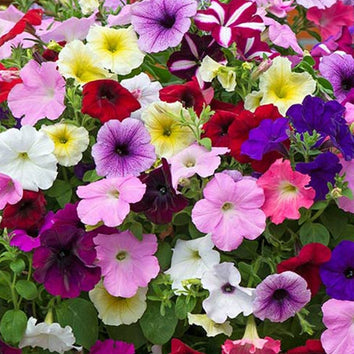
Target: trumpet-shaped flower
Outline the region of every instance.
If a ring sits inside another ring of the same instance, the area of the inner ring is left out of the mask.
[[[139,48],[137,42],[138,41],[137,36],[132,27],[116,29],[98,26],[92,26],[87,36],[87,45],[95,57],[98,61],[98,65],[103,68],[108,69],[119,75],[127,75],[134,69],[140,66],[144,59],[144,53]]]
[[[98,316],[105,325],[118,326],[124,324],[129,325],[138,321],[142,316],[147,308],[146,299],[147,288],[139,288],[134,296],[130,297],[131,298],[116,297],[110,294],[100,281],[89,293],[90,300],[92,301],[98,312]]]
[[[56,69],[56,63],[50,62],[45,62],[40,65],[34,60],[30,60],[23,68],[20,72],[20,76],[23,82],[13,87],[8,96],[8,101],[9,107],[14,116],[21,119],[22,115],[21,125],[33,125],[39,120],[45,118],[52,120],[57,119],[63,112],[65,108],[64,102],[65,92],[65,81]]]
[[[7,174],[0,173],[0,210],[2,210],[6,205],[7,204],[11,204],[11,205],[15,204],[22,199],[23,191],[21,184],[17,181],[6,175]]]
[[[179,120],[182,113],[185,118],[189,116],[188,111],[184,108],[180,102],[169,103],[163,102],[155,102],[148,106],[142,115],[142,119],[151,136],[151,142],[155,147],[156,154],[161,157],[169,158],[190,145],[195,139],[195,138],[191,130],[187,127],[181,125]]]
[[[229,321],[225,321],[223,324],[217,323],[212,320],[205,314],[194,314],[188,313],[188,321],[190,325],[196,325],[200,326],[205,330],[207,337],[213,337],[219,334],[224,334],[228,336],[231,336],[233,329]]]
[[[93,347],[90,348],[90,354],[101,354],[105,353],[114,354],[135,354],[135,349],[133,344],[130,344],[125,342],[119,341],[115,341],[112,339],[106,339],[106,340],[102,342],[98,340]]]
[[[25,125],[20,130],[13,128],[0,133],[0,172],[6,174],[12,178],[20,182],[23,188],[32,191],[38,191],[39,188],[44,190],[51,187],[57,175],[57,161],[54,155],[54,143],[42,132],[38,132],[35,128]]]
[[[77,209],[78,215],[83,223],[91,225],[95,225],[99,222],[102,221],[106,226],[113,227],[121,225],[128,214],[130,210],[129,203],[134,203],[140,201],[145,192],[146,187],[137,177],[130,176],[126,177],[118,177],[100,180],[85,186],[79,186],[77,190],[77,195],[84,199],[79,202]]]
[[[77,164],[82,158],[82,154],[87,148],[89,143],[89,139],[88,132],[84,127],[78,127],[72,124],[58,123],[58,124],[47,126],[43,125],[41,129],[54,143],[55,147],[54,152],[59,164],[65,166],[72,166]]]
[[[77,84],[81,85],[91,81],[105,78],[109,76],[109,72],[103,69],[100,65],[100,59],[94,55],[94,54],[88,47],[78,40],[74,40],[66,45],[60,52],[57,63],[60,73],[66,78],[74,78]]]

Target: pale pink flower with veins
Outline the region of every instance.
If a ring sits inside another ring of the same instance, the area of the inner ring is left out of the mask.
[[[23,194],[23,190],[21,184],[7,175],[2,173],[0,173],[0,210],[4,208],[7,203],[12,205],[17,203],[21,199]]]

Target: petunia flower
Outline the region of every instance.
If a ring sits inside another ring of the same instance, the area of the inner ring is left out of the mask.
[[[331,250],[323,244],[317,243],[311,243],[306,245],[302,248],[297,256],[288,259],[283,261],[277,265],[277,270],[279,274],[285,271],[292,271],[300,275],[307,281],[308,287],[311,291],[312,296],[314,296],[319,292],[320,286],[322,282],[320,276],[320,266],[328,261],[331,257]]]
[[[113,119],[117,119],[121,121],[125,118],[129,117],[131,113],[139,109],[141,106],[133,94],[116,81],[107,79],[97,80],[91,81],[83,86],[83,96],[81,112],[89,115],[100,120],[103,123]]]
[[[322,305],[323,319],[322,321],[327,328],[321,335],[321,342],[324,349],[327,354],[335,354],[350,353],[354,347],[354,335],[353,337],[354,325],[353,319],[354,315],[354,301],[342,301],[334,299],[330,299]]]
[[[181,194],[177,194],[172,185],[171,174],[170,168],[166,160],[167,159],[162,159],[162,165],[149,173],[141,175],[140,179],[146,186],[146,191],[141,201],[132,205],[131,208],[134,212],[142,212],[151,221],[156,224],[166,224],[171,222],[174,214],[184,209],[188,204],[188,200]]]
[[[192,221],[200,232],[211,233],[212,240],[219,249],[226,251],[230,251],[236,249],[242,242],[244,238],[254,240],[264,231],[265,225],[265,215],[261,209],[264,202],[264,196],[263,189],[258,186],[255,179],[251,178],[243,178],[235,182],[232,177],[224,173],[217,173],[204,189],[203,193],[204,199],[199,200],[194,206],[192,210]]]
[[[100,318],[105,325],[118,326],[123,324],[125,325],[129,325],[138,321],[143,315],[147,307],[146,300],[147,288],[139,288],[134,296],[129,298],[121,297],[116,297],[108,293],[101,281],[96,285],[94,289],[89,292],[89,298],[93,303],[98,312],[98,318]]]
[[[262,320],[266,318],[273,322],[283,322],[293,316],[309,302],[311,297],[311,292],[307,288],[307,283],[302,277],[295,273],[290,271],[287,271],[282,273],[269,275],[256,287],[255,294],[255,298],[253,303],[254,307],[253,314]]]
[[[319,339],[307,339],[305,345],[288,350],[286,354],[326,354]]]
[[[175,338],[172,338],[171,343],[171,352],[168,354],[205,354],[195,350],[188,346],[180,340]]]
[[[139,39],[138,44],[141,50],[150,53],[159,52],[171,47],[176,47],[182,40],[183,36],[188,30],[191,24],[190,17],[194,16],[197,10],[197,2],[193,0],[179,0],[177,3],[172,0],[146,0],[139,3],[131,9],[132,14],[131,21],[135,31],[139,34]]]
[[[138,39],[132,27],[115,29],[101,26],[92,26],[86,38],[87,42],[87,46],[92,52],[97,61],[97,65],[102,68],[109,70],[120,75],[127,75],[134,69],[140,66],[144,59],[144,53],[138,48]]]
[[[146,287],[152,278],[156,277],[160,269],[158,261],[154,254],[157,250],[157,243],[156,236],[151,234],[144,234],[140,242],[129,230],[109,235],[99,234],[94,238],[95,247],[97,252],[97,264],[101,269],[103,277],[103,285],[111,295],[118,297],[123,297],[128,298],[134,296],[140,287]]]
[[[210,319],[218,323],[224,323],[228,317],[231,318],[236,318],[241,312],[245,317],[251,314],[253,310],[252,302],[254,289],[241,287],[240,285],[241,279],[241,275],[232,262],[225,262],[213,266],[210,270],[204,273],[201,280],[204,289],[209,290],[209,297],[203,301],[203,308]]]
[[[0,103],[1,103],[7,100],[9,92],[11,91],[14,86],[22,82],[22,80],[20,76],[18,68],[13,67],[7,68],[2,64],[0,62]]]
[[[184,290],[183,283],[184,280],[193,279],[200,279],[206,271],[211,269],[216,264],[220,263],[220,255],[217,251],[213,250],[214,245],[211,240],[210,235],[192,240],[177,240],[173,253],[171,261],[171,266],[165,273],[170,275],[170,277],[173,281],[172,286],[173,289]]]
[[[4,354],[22,354],[22,350],[17,348],[12,347],[8,345],[1,340],[0,341],[0,352],[2,352]]]
[[[233,329],[229,321],[225,321],[223,324],[217,323],[212,320],[205,314],[194,314],[188,313],[188,323],[191,325],[196,325],[200,326],[205,330],[207,337],[213,337],[218,335],[219,334],[224,334],[228,336],[228,337],[231,336]]]
[[[70,350],[74,349],[80,351],[82,350],[82,347],[73,346],[76,340],[74,335],[70,326],[61,327],[58,323],[53,323],[49,324],[44,322],[36,324],[37,320],[33,317],[30,317],[28,320],[26,329],[24,335],[21,340],[19,344],[19,348],[30,347],[34,348],[38,347],[43,349],[47,349],[51,352],[56,352],[62,354]]]
[[[283,222],[286,218],[291,219],[300,219],[300,214],[299,210],[301,207],[310,208],[314,202],[315,192],[313,188],[307,186],[310,181],[310,177],[292,170],[289,160],[284,160],[278,159],[270,166],[269,170],[262,175],[257,181],[257,185],[264,189],[265,201],[262,208],[267,217],[270,217],[272,222],[276,224]]]
[[[353,192],[354,190],[354,160],[349,161],[345,161],[341,159],[341,163],[343,167],[341,171],[340,170],[340,175],[346,174],[346,181],[348,182],[348,186]],[[354,213],[354,200],[348,198],[344,196],[338,199],[338,206],[343,210],[349,212]]]
[[[95,225],[102,221],[106,226],[113,227],[121,225],[128,214],[130,210],[129,203],[134,203],[140,201],[144,194],[146,187],[137,177],[131,176],[125,177],[116,177],[107,179],[103,179],[89,184],[85,186],[79,186],[77,190],[77,195],[82,199],[79,203],[77,209],[78,216],[83,223],[90,225]]]
[[[88,15],[94,12],[98,11],[99,6],[100,4],[98,0],[78,0],[78,3],[80,7],[82,12],[84,15]]]
[[[11,204],[11,205],[15,204],[19,201],[20,201],[23,195],[23,191],[22,187],[19,182],[6,175],[7,174],[0,173],[0,210],[2,210],[6,205],[7,204]]]
[[[264,56],[270,57],[273,53],[269,46],[266,42],[261,41],[261,36],[256,34],[252,37],[237,36],[236,40],[237,48],[237,52],[240,58],[244,60],[251,60],[253,59],[259,61],[263,60]]]
[[[121,122],[114,120],[105,123],[98,132],[97,137],[97,143],[92,146],[92,153],[96,166],[97,173],[102,176],[113,177],[132,175],[138,175],[142,172],[150,168],[155,161],[156,157],[153,146],[150,141],[150,135],[142,122],[131,118],[127,118]]]
[[[234,42],[237,35],[241,35],[245,37],[249,37],[260,32],[264,29],[264,24],[261,18],[256,13],[257,5],[250,1],[233,0],[227,4],[225,4],[217,0],[211,0],[210,6],[205,10],[199,10],[194,18],[195,23],[200,30],[211,32],[214,39],[223,47],[229,47],[233,41]]]
[[[336,1],[337,0],[297,0],[296,2],[304,7],[308,9],[314,7],[320,9],[324,9],[332,6]]]
[[[65,81],[56,69],[57,64],[50,62],[45,62],[40,65],[34,60],[30,60],[20,71],[20,75],[22,82],[13,87],[8,96],[8,104],[11,111],[15,117],[20,118],[24,116],[21,121],[21,125],[34,125],[39,120],[45,118],[52,120],[58,119],[65,109],[64,101],[65,93]]]
[[[35,191],[39,189],[45,190],[51,187],[57,175],[57,161],[54,155],[54,143],[43,132],[39,132],[34,128],[30,126],[23,126],[20,130],[12,128],[0,133],[0,172],[6,174],[17,181],[22,185],[23,189]]]
[[[42,233],[40,237],[41,246],[35,249],[33,256],[33,266],[35,270],[32,277],[39,283],[43,283],[45,288],[51,295],[58,296],[65,298],[74,298],[79,296],[81,291],[89,291],[97,284],[100,279],[101,273],[99,268],[94,265],[96,254],[92,239],[93,235],[85,234],[83,230],[69,225],[55,225]]]
[[[55,146],[54,153],[57,159],[59,164],[67,167],[76,165],[82,158],[82,154],[87,148],[89,144],[89,135],[87,130],[83,127],[78,127],[72,124],[60,123],[55,124],[47,126],[48,125],[42,125],[41,130],[53,141]]]
[[[107,339],[103,342],[99,340],[90,348],[90,350],[89,354],[103,354],[107,353],[112,354],[133,354],[135,353],[135,349],[133,344],[128,343],[120,341],[115,341],[112,339]]]

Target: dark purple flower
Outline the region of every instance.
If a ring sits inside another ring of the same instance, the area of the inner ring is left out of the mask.
[[[96,167],[95,166],[93,163],[87,163],[79,162],[78,164],[74,166],[74,173],[77,178],[81,180],[82,180],[84,175],[87,171],[92,170]]]
[[[121,341],[115,341],[111,339],[108,339],[104,341],[103,342],[98,340],[92,348],[91,346],[90,353],[88,354],[133,354],[135,353],[135,349],[133,344],[126,343]]]
[[[333,249],[331,259],[320,267],[320,274],[323,284],[325,285],[327,294],[334,299],[354,301],[354,295],[354,242],[347,240],[342,241]]]
[[[351,88],[354,88],[354,58],[350,54],[341,55],[334,53],[330,55],[323,58],[319,66],[320,71],[323,77],[327,79],[333,86],[334,94],[339,101],[343,101],[346,97]]]
[[[59,295],[65,298],[71,298],[78,297],[81,291],[89,291],[97,284],[100,279],[101,273],[99,268],[94,266],[94,262],[96,257],[92,235],[87,234],[82,230],[69,225],[54,225],[53,227],[43,232],[40,237],[41,246],[34,251],[33,260],[33,266],[35,269],[33,276],[36,281],[44,284],[45,289],[51,294],[56,296]]]
[[[136,119],[128,118],[123,121],[113,120],[106,122],[100,129],[97,136],[97,143],[92,146],[92,153],[96,166],[97,173],[101,176],[114,177],[130,175],[136,176],[147,169],[155,162],[156,156],[154,150],[154,146],[150,143],[151,137],[143,123]]]
[[[171,55],[167,63],[167,65],[171,73],[178,77],[188,80],[192,80],[193,76],[197,76],[197,72],[201,62],[207,55],[216,61],[221,63],[225,61],[224,55],[219,46],[211,35],[206,35],[201,37],[196,34],[186,33],[182,41],[181,49]]]
[[[309,185],[315,189],[316,193],[315,200],[324,200],[329,190],[327,184],[329,182],[334,184],[335,180],[335,175],[341,171],[342,166],[339,162],[339,158],[334,154],[330,152],[325,152],[315,157],[313,162],[303,163],[298,163],[295,169],[301,173],[309,175],[311,178]]]
[[[188,204],[188,200],[181,194],[177,194],[172,185],[170,168],[166,160],[167,159],[162,159],[162,165],[148,174],[141,175],[140,180],[147,185],[146,191],[141,201],[131,205],[131,209],[135,212],[143,212],[149,220],[156,224],[165,224],[172,221],[173,214],[183,210]]]
[[[284,148],[282,142],[288,139],[287,131],[289,128],[289,123],[288,119],[282,117],[275,120],[270,119],[266,119],[261,122],[259,126],[250,130],[248,139],[242,144],[241,149],[241,153],[247,155],[252,158],[257,160],[261,160],[264,154],[273,151],[277,151],[281,152]]]
[[[283,322],[293,316],[309,302],[311,298],[311,291],[307,287],[307,283],[304,278],[291,271],[286,271],[279,274],[273,274],[268,276],[257,286],[255,291],[254,308],[253,314],[262,320],[266,318],[273,322]]]
[[[197,2],[193,0],[146,0],[136,4],[132,9],[132,13],[131,22],[135,30],[139,35],[138,45],[141,50],[149,53],[162,51],[170,47],[176,47],[182,41],[183,35],[187,32],[190,27],[191,23],[190,17],[195,16],[197,9]]]

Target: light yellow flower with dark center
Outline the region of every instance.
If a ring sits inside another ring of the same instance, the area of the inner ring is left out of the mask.
[[[117,74],[124,75],[129,74],[134,69],[140,66],[144,59],[144,53],[139,48],[137,43],[138,39],[137,36],[132,27],[116,29],[107,27],[92,26],[87,36],[87,46],[91,49],[95,56],[99,61],[101,67],[112,71]]]
[[[89,142],[89,136],[87,131],[85,128],[76,126],[71,124],[58,123],[53,125],[47,126],[42,126],[41,130],[53,141],[55,146],[54,153],[57,159],[59,164],[65,166],[72,166],[77,164],[82,158],[82,153],[87,149]]]
[[[98,316],[102,321],[106,325],[118,326],[122,324],[128,325],[136,322],[141,318],[147,307],[146,298],[147,288],[139,288],[136,294],[130,298],[116,297],[109,294],[100,281],[89,293],[90,300],[92,301],[98,312]]]
[[[74,78],[76,82],[81,85],[86,83],[92,81],[109,77],[109,72],[103,69],[99,64],[99,59],[96,58],[90,49],[77,39],[65,45],[66,46],[59,52],[59,58],[57,62],[60,74],[67,78]]]
[[[154,102],[146,108],[142,115],[142,119],[151,136],[151,142],[155,147],[155,151],[158,156],[169,158],[190,145],[196,140],[191,129],[185,126],[181,126],[179,119],[182,113],[185,118],[189,117],[188,111],[184,108],[180,102],[168,103],[160,101],[162,102]]]
[[[316,88],[316,83],[309,73],[305,72],[301,73],[296,73],[291,71],[291,62],[286,57],[276,57],[273,61],[272,66],[267,71],[260,75],[259,88],[259,92],[263,95],[259,105],[274,104],[282,115],[285,115],[289,107],[295,104],[300,104],[306,96],[312,94]]]

